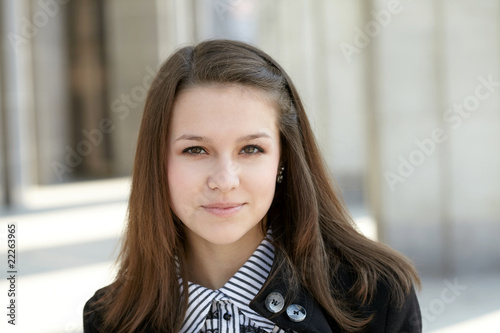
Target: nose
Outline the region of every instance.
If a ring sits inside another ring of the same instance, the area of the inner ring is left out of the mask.
[[[213,172],[209,176],[207,180],[208,187],[212,190],[218,189],[222,192],[228,192],[235,188],[239,187],[239,168],[233,163],[229,160],[219,162]]]

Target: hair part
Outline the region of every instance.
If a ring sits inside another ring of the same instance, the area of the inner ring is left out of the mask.
[[[325,310],[344,330],[352,332],[360,331],[372,319],[359,316],[352,311],[354,307],[340,291],[333,289],[332,280],[342,263],[348,263],[356,282],[348,294],[362,304],[370,301],[379,280],[384,279],[391,286],[393,300],[400,305],[415,283],[419,283],[418,275],[410,262],[403,256],[385,246],[367,239],[357,231],[322,158],[297,91],[287,74],[270,56],[256,48],[241,42],[224,40],[213,40],[182,48],[172,54],[162,66],[153,82],[147,97],[136,150],[128,212],[128,222],[123,245],[118,260],[120,267],[116,278],[96,305],[103,313],[103,321],[106,331],[131,332],[147,326],[157,330],[175,332],[179,330],[187,307],[187,272],[183,246],[184,236],[183,226],[172,210],[168,190],[166,151],[169,126],[176,97],[183,92],[198,87],[218,85],[236,85],[261,91],[277,106],[281,148],[281,162],[285,167],[283,183],[278,186],[263,229],[271,226],[276,250],[283,253],[282,260],[275,263],[286,275],[292,285],[305,287]],[[183,278],[182,291],[179,287],[179,276]]]

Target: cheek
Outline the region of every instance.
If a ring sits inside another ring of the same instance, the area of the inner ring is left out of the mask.
[[[265,201],[272,200],[274,194],[276,183],[276,169],[274,165],[270,165],[259,167],[250,168],[246,173],[245,181],[246,187],[251,191],[253,195],[257,196]]]
[[[195,189],[199,188],[199,173],[194,172],[180,162],[174,161],[168,163],[167,167],[168,169],[167,174],[169,186],[169,191],[173,206],[174,211],[178,212],[179,208],[184,205],[189,204],[192,198],[192,194]]]

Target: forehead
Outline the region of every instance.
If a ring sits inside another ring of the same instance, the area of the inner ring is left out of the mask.
[[[244,132],[260,130],[268,130],[276,134],[277,128],[277,109],[270,95],[258,89],[239,85],[229,86],[207,86],[190,88],[180,93],[175,100],[169,131],[171,135],[183,135],[185,131],[197,132],[189,134],[215,135],[229,135],[236,134],[240,135]]]

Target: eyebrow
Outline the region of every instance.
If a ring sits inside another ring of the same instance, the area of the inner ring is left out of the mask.
[[[183,134],[173,142],[176,142],[182,140],[195,141],[206,142],[210,142],[212,141],[208,138],[204,136],[200,136],[187,134]],[[258,133],[252,134],[238,138],[236,142],[242,142],[260,138],[267,138],[271,139],[270,135],[264,132],[260,132]]]

